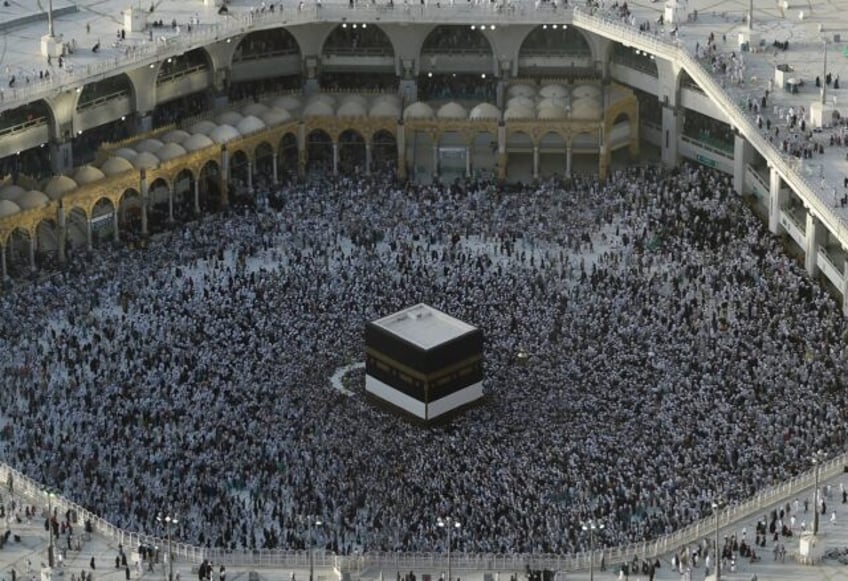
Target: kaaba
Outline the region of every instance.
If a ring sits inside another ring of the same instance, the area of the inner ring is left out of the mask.
[[[365,390],[369,398],[418,422],[425,423],[445,420],[461,409],[482,398],[482,352],[483,336],[481,330],[422,303],[366,324],[365,332],[366,354],[366,371]]]

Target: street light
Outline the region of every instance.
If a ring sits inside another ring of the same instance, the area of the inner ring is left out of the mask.
[[[817,535],[819,528],[819,514],[820,510],[819,493],[820,471],[821,464],[824,459],[824,453],[820,450],[813,455],[812,460],[814,467],[814,476],[815,480],[814,489],[814,508],[813,531],[813,535]]]
[[[715,514],[715,580],[720,581],[721,577],[721,557],[719,545],[719,510],[721,507],[721,501],[717,500],[711,504]]]
[[[595,530],[601,530],[606,526],[602,523],[599,523],[593,520],[590,520],[582,525],[582,529],[589,532],[590,542],[590,581],[594,581],[594,554],[595,550],[594,541],[594,534]]]
[[[448,581],[452,581],[451,555],[452,539],[452,533],[453,529],[458,529],[462,526],[459,521],[448,516],[443,518],[441,516],[437,521],[437,525],[446,529],[447,535],[447,555],[448,577]]]
[[[309,548],[309,581],[313,581],[314,571],[314,554],[315,542],[313,526],[322,526],[323,522],[319,519],[310,518],[309,523],[310,523],[309,530],[310,543]]]
[[[53,499],[56,495],[51,489],[44,489],[48,499],[48,511],[47,524],[49,541],[48,542],[48,566],[52,569],[55,563],[54,553],[53,526],[53,507],[52,505]]]
[[[167,530],[167,546],[168,568],[168,581],[173,581],[174,576],[173,573],[173,563],[172,542],[171,531],[172,525],[176,525],[179,521],[176,516],[169,514],[164,515],[160,513],[157,517],[157,521],[165,523]]]

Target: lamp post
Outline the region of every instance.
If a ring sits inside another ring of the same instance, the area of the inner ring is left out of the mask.
[[[443,518],[440,517],[437,521],[437,525],[446,529],[447,535],[447,551],[448,581],[452,581],[452,565],[451,560],[452,538],[452,533],[453,529],[458,529],[462,526],[459,521],[448,516]]]
[[[168,568],[168,581],[173,581],[174,576],[173,573],[173,564],[172,541],[171,531],[172,525],[178,524],[179,520],[176,516],[169,514],[160,514],[157,517],[157,521],[165,523],[167,530],[167,546]]]
[[[314,531],[313,526],[322,526],[323,522],[319,519],[310,518],[309,535],[310,539],[309,550],[309,581],[313,581],[314,573],[314,552],[315,544]]]
[[[48,515],[47,519],[48,537],[48,566],[52,569],[55,563],[53,532],[53,508],[52,503],[55,493],[51,490],[47,489],[44,491],[48,499]]]
[[[719,545],[719,510],[721,507],[721,503],[717,500],[711,504],[715,514],[715,580],[720,581],[721,577],[721,557]]]
[[[594,539],[594,534],[595,530],[602,530],[606,526],[602,523],[599,523],[593,520],[590,520],[582,525],[582,530],[589,532],[590,544],[590,581],[594,581],[594,554],[595,550]]]
[[[826,80],[827,76],[827,67],[828,47],[828,43],[826,37],[823,41],[823,74],[821,80],[821,103],[824,105],[826,101],[827,89],[827,84]]]
[[[820,473],[821,462],[824,460],[824,453],[820,450],[813,455],[812,459],[814,466],[814,506],[813,533],[814,536],[818,534],[819,526],[819,516],[820,508],[819,495]]]

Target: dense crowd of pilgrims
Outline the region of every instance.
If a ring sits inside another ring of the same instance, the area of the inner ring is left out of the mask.
[[[163,535],[156,517],[163,509],[181,514],[174,538],[210,547],[303,549],[313,542],[339,553],[379,550],[444,551],[445,537],[436,516],[449,515],[463,522],[452,547],[461,551],[566,553],[589,548],[581,523],[594,518],[607,524],[595,537],[599,547],[656,537],[708,515],[717,495],[733,502],[810,467],[810,452],[844,450],[846,400],[839,380],[848,370],[841,311],[831,297],[808,278],[731,189],[730,177],[688,165],[670,172],[649,166],[618,170],[605,184],[586,176],[510,186],[468,179],[448,186],[398,184],[388,171],[374,177],[311,178],[275,188],[264,203],[233,209],[173,228],[137,251],[122,245],[73,254],[67,268],[34,282],[17,282],[0,297],[5,461],[121,527]],[[329,379],[339,367],[363,359],[363,323],[422,301],[482,328],[485,335],[485,401],[445,425],[427,430],[371,405],[361,396],[361,372],[348,379],[360,395],[348,396],[333,388]]]

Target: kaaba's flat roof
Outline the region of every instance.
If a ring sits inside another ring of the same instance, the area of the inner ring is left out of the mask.
[[[458,337],[476,329],[476,328],[428,305],[421,303],[374,321],[373,324],[391,333],[424,349],[428,349]]]

